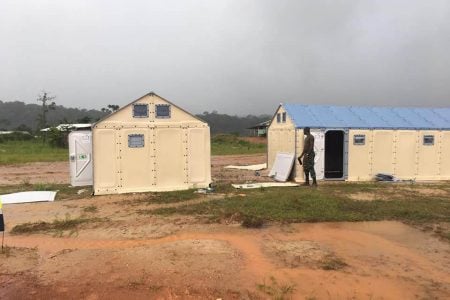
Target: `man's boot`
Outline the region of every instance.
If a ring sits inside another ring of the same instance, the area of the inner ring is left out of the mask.
[[[312,185],[314,186],[318,186],[317,185],[316,177],[313,177],[313,181]]]
[[[310,185],[309,182],[309,172],[305,172],[305,181],[303,185],[305,186],[309,186]]]

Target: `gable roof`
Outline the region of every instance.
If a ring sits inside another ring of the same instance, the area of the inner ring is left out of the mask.
[[[93,124],[92,123],[92,127],[106,120],[115,114],[134,104],[143,98],[147,96],[154,96],[158,97],[174,107],[188,114],[199,121],[204,123],[208,123],[195,115],[174,104],[170,101],[158,95],[152,91],[127,104],[115,111],[110,114],[105,116]]]
[[[439,129],[450,130],[450,108],[424,108],[402,107],[342,106],[320,105],[306,105],[289,103],[282,105],[285,109],[297,128],[311,127],[312,128],[353,128],[388,129]]]

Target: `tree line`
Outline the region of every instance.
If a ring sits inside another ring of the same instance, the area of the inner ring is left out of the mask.
[[[28,104],[18,101],[8,102],[4,101],[0,101],[0,130],[12,130],[34,132],[46,127],[56,126],[60,124],[75,123],[92,123],[97,121],[106,115],[115,111],[120,107],[117,105],[109,105],[101,110],[89,109],[68,108],[56,104],[54,100],[55,98],[44,91],[37,99],[37,104]],[[206,112],[195,115],[208,123],[211,129],[211,134],[224,133],[228,133],[242,135],[247,135],[251,132],[247,128],[270,119],[269,115],[261,115],[257,116],[253,115],[241,116],[221,114],[216,111]]]

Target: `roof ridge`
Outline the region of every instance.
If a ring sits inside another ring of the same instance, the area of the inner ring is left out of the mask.
[[[441,107],[423,106],[394,106],[372,105],[354,105],[350,104],[346,105],[342,104],[310,104],[291,102],[282,103],[284,107],[284,105],[303,106],[307,106],[328,107],[344,107],[365,108],[386,108],[391,109],[395,108],[412,109],[434,109],[441,110],[450,109],[450,106]]]

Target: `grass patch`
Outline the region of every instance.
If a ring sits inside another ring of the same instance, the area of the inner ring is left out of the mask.
[[[212,155],[228,155],[247,154],[251,154],[264,153],[268,150],[266,144],[258,143],[253,143],[243,139],[235,135],[225,134],[219,134],[212,137],[211,142],[211,151]]]
[[[64,161],[68,161],[68,149],[53,147],[39,139],[33,139],[35,140],[21,141],[7,141],[3,143],[0,143],[0,165],[25,163],[34,162],[43,162]]]
[[[246,228],[260,228],[263,226],[264,222],[265,221],[261,218],[256,216],[245,216],[242,221],[241,225]]]
[[[339,270],[349,265],[343,261],[343,260],[335,256],[331,255],[328,255],[322,259],[319,264],[322,269],[325,270]]]
[[[56,219],[51,222],[47,222],[43,221],[25,223],[14,226],[11,231],[11,234],[25,234],[46,233],[50,232],[60,236],[62,236],[65,231],[70,231],[69,235],[71,235],[77,231],[82,224],[105,221],[104,219],[98,218],[90,218],[82,217],[72,218],[68,215],[63,219]]]
[[[168,192],[152,193],[148,199],[147,203],[150,204],[165,204],[182,202],[195,199],[200,197],[200,194],[194,193],[195,189],[190,189],[192,190],[188,190],[176,191]]]
[[[266,283],[265,281],[261,284],[257,284],[257,286],[258,290],[262,292],[268,296],[272,299],[276,300],[280,300],[291,299],[292,295],[295,290],[295,286],[293,285],[283,284],[279,284],[275,278],[274,277],[270,277],[270,282]]]
[[[201,194],[194,193],[196,189],[189,189],[191,190],[173,191],[169,192],[147,193],[143,193],[141,198],[136,199],[132,200],[123,200],[116,202],[120,204],[126,203],[130,205],[138,205],[145,204],[149,205],[156,204],[167,204],[183,202],[200,198]]]
[[[12,247],[8,246],[9,245],[4,245],[2,251],[1,249],[0,254],[6,256],[4,257],[8,258],[12,256]]]
[[[88,205],[90,206],[83,207],[83,212],[88,213],[94,213],[98,212],[98,210],[97,206],[93,205]]]
[[[450,222],[450,196],[426,196],[420,193],[405,190],[405,185],[388,185],[380,183],[341,183],[337,184],[322,185],[316,189],[299,187],[287,188],[272,188],[264,190],[239,191],[239,193],[246,193],[246,197],[234,195],[222,199],[191,205],[186,205],[174,208],[163,208],[152,210],[156,214],[168,215],[175,214],[200,215],[208,216],[212,219],[224,219],[234,215],[259,218],[265,221],[294,222],[317,222],[360,221],[395,220],[417,223],[436,222]],[[372,192],[387,200],[361,201],[349,199],[349,195],[362,190]],[[416,185],[414,189],[420,189],[422,185]],[[424,188],[429,189],[430,185],[423,185]]]

